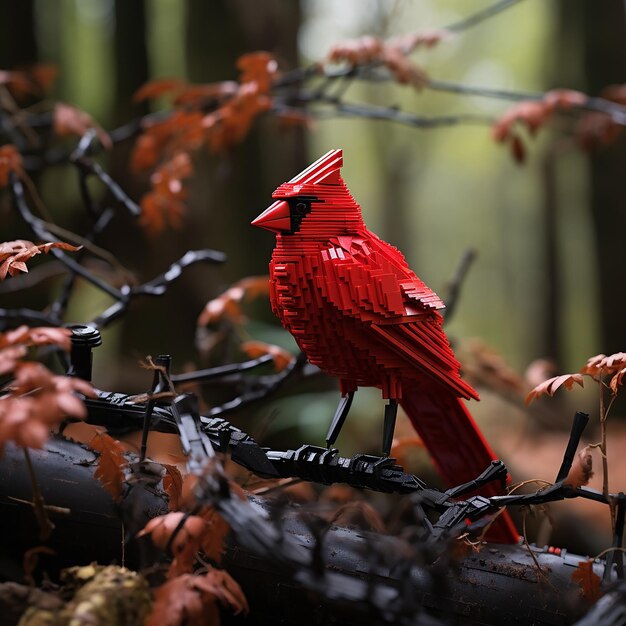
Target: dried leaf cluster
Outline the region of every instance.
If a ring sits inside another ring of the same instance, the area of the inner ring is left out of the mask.
[[[16,148],[11,144],[0,146],[0,188],[8,186],[9,180],[9,175],[13,173],[19,176],[23,176],[23,168],[22,157]]]
[[[197,626],[216,625],[220,624],[218,603],[230,607],[236,614],[248,612],[248,603],[238,583],[225,571],[211,568],[205,574],[199,575],[185,574],[169,580],[155,591],[152,609],[145,626]]]
[[[324,62],[329,63],[347,63],[353,68],[366,65],[380,65],[386,67],[396,82],[405,85],[410,85],[417,89],[423,88],[429,81],[424,70],[408,58],[409,54],[418,47],[432,47],[451,34],[444,30],[436,30],[396,37],[385,40],[378,37],[366,36],[353,40],[346,41],[332,46]]]
[[[623,383],[623,378],[626,373],[626,353],[620,352],[608,356],[601,354],[590,357],[585,365],[576,373],[562,375],[551,378],[541,383],[531,390],[526,398],[526,404],[543,395],[553,396],[557,389],[562,386],[568,390],[574,389],[574,385],[584,386],[583,381],[585,376],[591,378],[600,385],[601,390],[608,389],[613,396],[617,395]]]
[[[4,280],[7,275],[14,276],[21,272],[28,272],[26,262],[35,256],[43,253],[47,253],[52,249],[60,249],[68,251],[76,251],[81,248],[62,242],[53,242],[36,245],[30,241],[22,240],[16,240],[14,241],[4,242],[0,243],[0,280]],[[2,184],[2,171],[0,170],[0,187]],[[1,154],[0,156],[0,167],[1,169]]]
[[[173,111],[165,120],[148,122],[133,149],[131,167],[136,172],[151,171],[151,189],[142,199],[142,223],[151,234],[158,234],[169,226],[177,227],[185,210],[184,202],[185,192],[181,181],[193,173],[190,153],[206,147],[213,152],[220,152],[244,140],[257,116],[270,109],[272,101],[270,93],[272,82],[277,75],[277,63],[268,53],[258,52],[241,56],[236,64],[240,72],[239,83],[231,81],[199,85],[168,79],[149,82],[138,90],[134,98],[139,102],[156,98],[168,94],[173,100]]]
[[[9,440],[26,447],[42,447],[49,435],[51,429],[59,424],[67,416],[81,419],[86,417],[86,408],[75,392],[91,397],[96,395],[91,385],[81,379],[55,375],[42,364],[23,360],[29,346],[57,346],[68,351],[70,331],[66,329],[54,328],[30,328],[23,326],[0,335],[0,375],[11,377],[0,393],[0,450]]]
[[[557,111],[567,110],[584,105],[588,98],[584,93],[572,90],[556,89],[546,93],[541,100],[523,101],[512,106],[500,117],[494,125],[492,131],[493,138],[498,142],[509,144],[513,156],[516,161],[521,163],[525,160],[526,152],[522,138],[518,128],[523,127],[533,136],[553,115]]]

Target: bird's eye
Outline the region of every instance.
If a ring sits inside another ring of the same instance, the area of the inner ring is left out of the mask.
[[[299,214],[304,214],[306,211],[306,204],[301,202],[300,202],[296,204],[296,212]]]

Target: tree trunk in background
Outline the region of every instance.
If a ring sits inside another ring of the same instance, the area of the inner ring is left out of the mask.
[[[626,218],[624,184],[626,172],[626,139],[623,135],[616,144],[591,155],[591,206],[595,229],[599,273],[602,351],[608,353],[626,350],[626,291],[624,287],[624,238],[626,231]],[[583,29],[584,59],[587,92],[595,96],[607,85],[626,82],[626,10],[623,1],[610,0],[601,3],[582,2],[581,20]],[[586,294],[581,294],[581,301],[585,300]]]
[[[115,0],[115,34],[114,38],[115,66],[115,86],[116,90],[114,120],[114,126],[123,124],[138,115],[145,115],[148,111],[148,103],[135,104],[132,101],[132,96],[137,89],[149,79],[149,68],[146,44],[146,13],[144,0],[134,0],[130,3],[126,0]]]
[[[251,220],[270,203],[271,192],[281,183],[289,179],[306,165],[304,134],[301,129],[282,134],[275,120],[268,119],[256,124],[246,140],[229,152],[210,159],[213,164],[211,177],[196,181],[194,197],[198,205],[204,205],[210,214],[208,226],[219,235],[214,244],[230,255],[224,273],[230,280],[251,274],[265,273],[274,241],[250,225]],[[189,81],[206,82],[237,78],[236,61],[241,54],[262,50],[268,51],[278,59],[280,66],[289,69],[298,65],[297,38],[300,20],[299,3],[286,0],[262,0],[252,3],[234,0],[190,0],[187,4],[187,42],[186,53]]]
[[[17,66],[35,63],[38,59],[38,49],[35,32],[34,11],[34,0],[0,0],[0,69],[12,69]]]
[[[144,280],[165,270],[169,262],[176,260],[188,250],[209,247],[224,251],[228,257],[227,264],[218,268],[203,266],[188,270],[170,289],[165,297],[136,305],[123,326],[122,343],[127,354],[173,353],[175,369],[179,370],[187,360],[198,360],[194,345],[195,321],[206,302],[242,276],[266,273],[274,238],[250,225],[251,220],[271,202],[271,192],[281,183],[290,178],[306,165],[303,128],[282,133],[275,120],[268,117],[257,120],[245,141],[224,154],[214,154],[202,149],[194,158],[194,176],[188,180],[187,214],[182,230],[171,229],[155,240],[139,235],[140,242],[129,241],[123,242],[132,266],[139,267]],[[198,83],[238,79],[237,60],[243,53],[264,50],[276,55],[282,68],[290,69],[298,65],[297,38],[300,20],[299,3],[288,0],[258,0],[254,3],[230,0],[189,0],[180,6],[186,13],[184,41],[188,81]],[[268,306],[261,302],[252,317],[266,316],[268,320],[273,319]],[[214,358],[234,359],[240,356],[226,352]]]
[[[543,158],[541,183],[543,187],[542,224],[544,231],[544,261],[545,265],[544,278],[544,294],[543,301],[545,314],[543,328],[543,355],[554,362],[557,371],[561,371],[562,351],[562,291],[560,277],[558,228],[559,208],[558,182],[557,177],[558,152],[555,148],[555,144],[551,144],[547,149]]]
[[[580,306],[598,307],[601,341],[598,350],[608,354],[626,349],[626,294],[624,290],[623,241],[626,230],[626,212],[624,208],[624,174],[626,170],[626,138],[622,137],[614,146],[600,149],[590,155],[589,201],[594,229],[595,250],[585,250],[580,253],[597,257],[599,303],[595,303],[591,295],[586,293],[578,294]],[[579,89],[596,97],[607,85],[626,82],[626,13],[624,3],[618,0],[594,3],[583,0],[560,0],[557,11],[557,25],[554,41],[554,59],[549,72],[549,86],[563,86]],[[548,234],[547,249],[546,339],[545,343],[549,356],[559,358],[561,354],[558,336],[562,321],[558,306],[558,272],[555,233],[549,234],[558,210],[557,197],[549,186],[555,184],[554,163],[544,163],[546,176],[545,195],[545,222]],[[560,220],[568,219],[563,206]],[[554,159],[548,154],[545,159]]]

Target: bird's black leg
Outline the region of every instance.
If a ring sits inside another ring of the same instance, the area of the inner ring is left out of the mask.
[[[335,442],[345,421],[351,406],[354,395],[354,390],[342,397],[336,411],[327,434],[326,439],[327,447],[330,448]]]
[[[388,404],[385,406],[384,419],[383,442],[383,456],[389,456],[391,450],[396,420],[398,404],[396,399],[390,399]]]

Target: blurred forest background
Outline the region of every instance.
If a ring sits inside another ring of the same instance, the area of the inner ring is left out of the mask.
[[[315,119],[309,126],[283,127],[265,115],[241,144],[222,154],[199,154],[187,202],[189,210],[184,227],[150,239],[130,218],[118,218],[103,244],[146,281],[190,249],[210,247],[226,252],[229,261],[221,268],[194,267],[161,299],[135,301],[125,321],[105,330],[103,347],[97,350],[95,382],[100,387],[141,391],[149,382],[135,362],[147,354],[171,353],[178,371],[190,360],[200,367],[194,347],[195,321],[204,304],[241,277],[265,273],[275,238],[248,225],[269,203],[272,191],[330,148],[344,149],[344,177],[372,230],[401,249],[418,275],[445,298],[446,286],[467,247],[479,254],[465,281],[455,314],[447,330],[461,354],[491,347],[519,374],[541,357],[555,364],[544,368],[546,376],[579,369],[590,355],[626,349],[626,300],[623,287],[624,175],[626,168],[626,142],[623,137],[608,148],[589,155],[565,139],[557,122],[528,141],[527,162],[517,165],[506,148],[493,141],[488,124],[462,124],[426,131],[375,119]],[[237,78],[236,61],[243,53],[266,49],[285,71],[321,60],[334,43],[366,34],[386,36],[448,26],[491,2],[487,1],[423,0],[255,0],[0,0],[0,70],[37,62],[55,63],[60,73],[50,96],[85,109],[107,130],[148,112],[148,105],[132,103],[133,93],[149,79],[172,77],[203,83]],[[431,49],[418,51],[415,57],[431,78],[487,88],[535,92],[566,86],[596,96],[605,85],[626,82],[626,21],[623,1],[593,3],[583,0],[525,0]],[[469,114],[499,116],[510,103],[506,100],[362,82],[350,86],[350,98],[428,115]],[[321,442],[338,396],[331,383],[328,391],[283,401],[273,428],[287,432],[297,424],[303,437]],[[47,169],[36,181],[47,206],[60,224],[80,233],[86,222],[74,170],[60,167]],[[523,432],[531,419],[518,402],[481,388],[484,402],[471,409],[500,435],[514,424]],[[135,200],[147,189],[147,180],[129,173],[129,145],[120,145],[101,162]],[[265,302],[249,307],[248,335],[292,347],[291,339],[280,331]],[[107,306],[106,296],[83,283],[71,306],[69,319],[88,320]],[[58,283],[49,281],[28,293],[0,293],[4,305],[42,308]],[[540,426],[568,428],[572,407],[594,411],[594,390],[567,405],[554,403],[554,422],[544,420]],[[1,207],[2,240],[30,237],[4,195]],[[378,424],[382,410],[376,394],[363,393],[358,403],[365,424]],[[517,444],[493,442],[505,457]],[[242,358],[232,351],[220,356],[227,361]],[[359,430],[359,420],[351,416],[346,426]],[[363,445],[340,442],[343,452]]]

